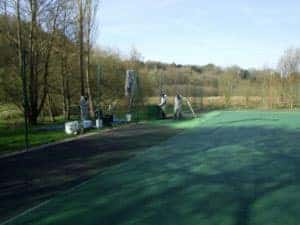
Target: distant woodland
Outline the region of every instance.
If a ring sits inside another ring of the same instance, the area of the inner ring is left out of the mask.
[[[97,0],[0,0],[0,103],[14,105],[21,111],[28,105],[28,115],[30,124],[36,124],[39,118],[45,116],[63,116],[66,120],[70,119],[70,115],[78,109],[79,100],[81,95],[87,95],[89,100],[91,117],[96,107],[100,107],[104,110],[111,104],[118,110],[124,110],[125,106],[124,93],[124,85],[126,70],[133,69],[137,72],[139,80],[139,104],[143,106],[149,104],[157,104],[158,98],[161,92],[166,93],[170,99],[177,93],[189,97],[197,110],[204,110],[220,108],[256,108],[275,109],[279,108],[293,110],[300,104],[300,81],[299,76],[300,50],[296,48],[287,49],[278,61],[278,69],[245,69],[235,66],[224,68],[212,64],[204,65],[184,65],[151,61],[144,61],[142,55],[137,49],[133,48],[128,56],[121,55],[117,49],[101,49],[94,44],[98,26],[96,18],[97,14],[101,13],[101,6]]]

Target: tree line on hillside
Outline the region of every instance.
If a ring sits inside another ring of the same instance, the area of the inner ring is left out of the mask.
[[[63,110],[66,117],[68,117],[73,87],[74,86],[83,96],[86,92],[91,99],[89,76],[91,72],[91,50],[93,42],[93,33],[96,27],[95,19],[97,14],[98,4],[98,0],[1,0],[0,4],[1,16],[0,20],[1,34],[1,50],[4,54],[1,57],[1,77],[2,91],[7,101],[11,101],[16,104],[21,108],[28,105],[28,119],[31,124],[36,124],[39,116],[47,106],[51,112],[51,102],[56,100],[54,94],[61,93],[63,100]],[[24,100],[21,99],[25,96]]]
[[[293,48],[287,50],[279,60],[278,70],[265,69],[259,70],[245,70],[236,66],[223,68],[210,64],[204,66],[171,64],[152,61],[144,62],[140,53],[134,47],[128,57],[122,56],[117,50],[107,49],[100,49],[93,45],[96,36],[97,26],[96,15],[101,12],[98,0],[0,0],[0,102],[13,104],[24,110],[24,105],[28,105],[28,115],[30,124],[36,124],[39,117],[48,116],[64,115],[65,119],[69,120],[72,113],[78,109],[79,100],[81,95],[87,95],[89,99],[91,117],[96,106],[106,109],[110,104],[120,109],[124,109],[126,103],[124,99],[124,82],[127,69],[133,69],[138,72],[139,80],[139,102],[141,106],[154,103],[148,100],[164,91],[169,96],[173,96],[178,92],[185,96],[198,99],[192,102],[203,109],[205,105],[206,98],[219,95],[222,99],[222,107],[232,107],[236,97],[242,97],[246,107],[260,107],[275,108],[280,107],[292,109],[299,104],[300,97],[299,90],[299,80],[300,50]],[[27,94],[27,103],[22,97]]]

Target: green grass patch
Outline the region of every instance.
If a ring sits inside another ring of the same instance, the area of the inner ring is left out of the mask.
[[[6,123],[2,122],[0,122],[0,155],[5,154],[16,152],[25,148],[25,144],[24,129],[22,125],[22,124],[13,125],[11,124]],[[53,142],[64,139],[68,137],[70,137],[65,134],[63,130],[57,131],[38,131],[30,130],[29,135],[29,141],[30,147],[32,147]]]

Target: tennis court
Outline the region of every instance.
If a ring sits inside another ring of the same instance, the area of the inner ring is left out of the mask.
[[[94,224],[109,225],[127,225],[132,224],[155,225],[219,225],[262,225],[294,225],[300,222],[300,179],[300,112],[221,111],[208,113],[196,119],[182,122],[165,121],[157,123],[176,128],[185,128],[183,132],[145,151],[140,152],[137,156],[122,163],[109,168],[99,175],[72,189],[59,195],[37,207],[29,210],[5,223],[19,225],[90,225]]]

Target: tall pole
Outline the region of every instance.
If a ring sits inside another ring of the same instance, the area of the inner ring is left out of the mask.
[[[159,93],[160,91],[159,96],[161,95],[163,91],[162,90],[162,81],[161,74],[158,73],[158,69],[157,65],[155,65],[154,72],[154,76],[159,78],[158,84],[159,88]]]
[[[25,149],[28,150],[29,146],[29,140],[28,136],[29,131],[28,126],[28,101],[27,88],[26,63],[26,51],[24,50],[22,50],[22,57],[21,72],[21,76],[23,85],[23,98],[24,116],[24,121],[25,127],[24,131],[25,143]]]
[[[99,110],[100,106],[99,108],[100,104],[100,94],[101,96],[100,91],[101,77],[102,69],[101,71],[101,67],[98,63],[96,71],[96,77],[97,81],[96,85],[97,89],[97,110]]]
[[[162,81],[162,74],[161,72],[159,77],[160,79],[159,83],[160,91],[160,96],[163,92]]]
[[[188,97],[190,98],[195,96],[191,96],[193,95],[192,92],[191,82],[190,82],[192,79],[193,71],[191,66],[190,71],[190,76],[188,80]]]
[[[135,72],[136,76],[136,81],[135,94],[134,92],[135,96],[136,98],[137,96],[137,101],[136,105],[137,105],[136,110],[136,120],[139,121],[139,111],[141,107],[142,106],[137,104],[140,104],[141,104],[142,97],[139,89],[140,87],[139,77],[138,72]]]

